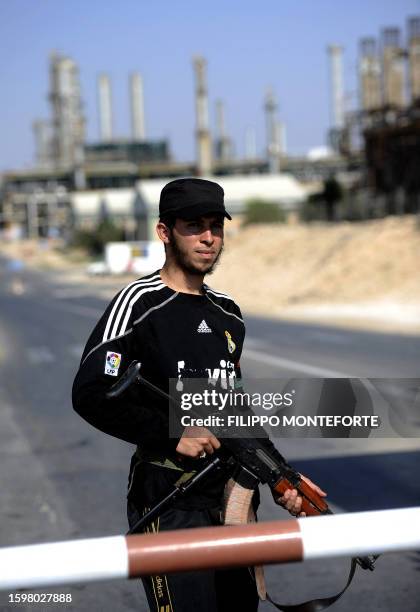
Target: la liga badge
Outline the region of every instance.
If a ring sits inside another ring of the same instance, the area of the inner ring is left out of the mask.
[[[110,351],[108,351],[106,355],[105,370],[104,369],[105,374],[113,376],[117,376],[118,372],[121,362],[121,358],[122,358],[121,354]]]

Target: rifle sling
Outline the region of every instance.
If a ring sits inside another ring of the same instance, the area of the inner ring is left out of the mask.
[[[267,592],[266,598],[275,608],[283,612],[320,612],[333,604],[343,595],[350,585],[354,577],[357,564],[356,558],[352,558],[350,570],[346,585],[344,587],[338,594],[327,597],[311,600],[299,604],[287,605],[283,605],[276,602],[272,599]]]

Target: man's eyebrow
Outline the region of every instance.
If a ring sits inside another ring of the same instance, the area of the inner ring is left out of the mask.
[[[192,219],[187,220],[186,222],[189,223],[201,223],[206,220],[210,220],[212,222],[219,222],[223,223],[224,220],[223,217],[217,215],[213,216],[203,216]]]

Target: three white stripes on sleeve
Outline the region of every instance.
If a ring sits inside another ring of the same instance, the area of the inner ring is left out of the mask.
[[[138,281],[135,281],[122,290],[115,302],[108,318],[103,337],[103,342],[110,340],[125,333],[131,314],[133,306],[138,299],[144,294],[148,292],[160,290],[166,286],[161,280],[159,273],[149,278]]]
[[[159,272],[152,277],[132,282],[121,291],[112,308],[106,324],[102,342],[105,342],[122,335],[126,332],[134,304],[140,297],[146,293],[163,289],[166,285],[162,281]],[[206,290],[216,296],[231,299],[228,295],[216,292],[206,286]]]

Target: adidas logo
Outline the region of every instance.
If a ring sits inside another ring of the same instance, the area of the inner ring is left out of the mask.
[[[199,326],[198,325],[197,332],[200,333],[212,333],[212,331],[210,327],[207,324],[204,319],[203,319]]]

